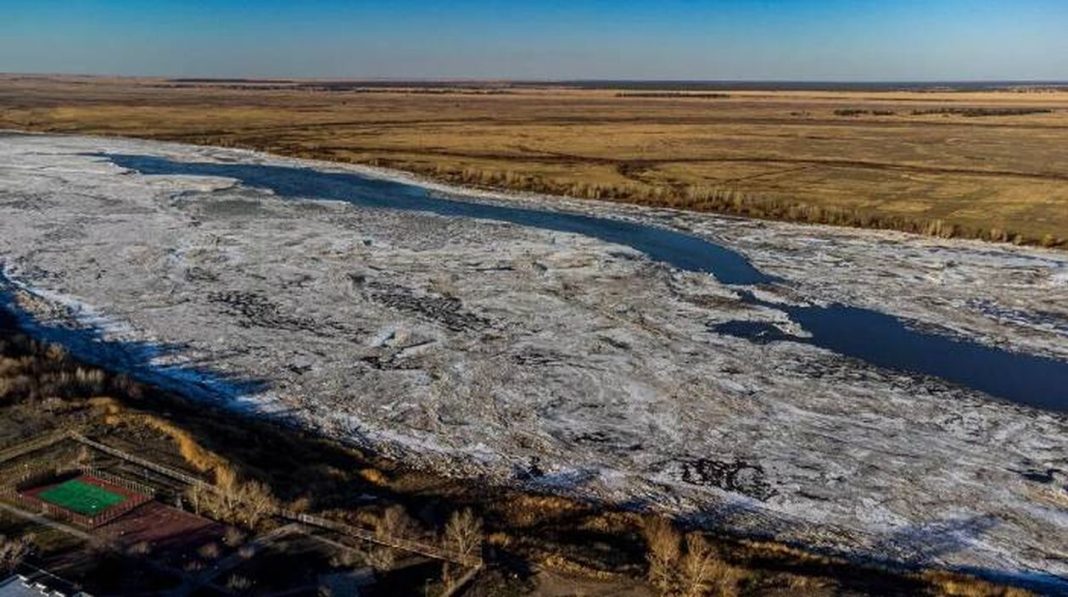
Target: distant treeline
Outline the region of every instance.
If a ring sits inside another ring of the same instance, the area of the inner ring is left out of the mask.
[[[704,92],[744,90],[749,91],[905,91],[938,93],[947,92],[1009,91],[1020,92],[1045,92],[1068,89],[1068,82],[1058,81],[921,82],[877,82],[794,81],[668,80],[560,80],[556,81],[510,80],[436,80],[326,80],[219,78],[173,78],[166,82],[184,84],[241,84],[257,86],[283,84],[292,86],[309,85],[355,88],[560,88],[607,90],[691,91]]]
[[[835,109],[834,114],[838,116],[854,116],[867,115],[886,116],[893,115],[896,113],[891,110],[878,110],[856,109]]]
[[[337,92],[342,91],[352,93],[397,93],[421,95],[511,95],[517,92],[500,89],[470,89],[448,88],[342,88],[303,86],[298,88],[304,90]]]
[[[731,97],[730,94],[722,93],[675,92],[618,92],[615,97],[628,98],[688,98],[711,99],[725,99]]]
[[[1052,113],[1053,109],[1037,108],[986,108],[969,107],[965,108],[941,108],[918,110],[913,110],[911,115],[960,115],[966,117],[1012,116],[1017,115],[1022,115]]]
[[[300,83],[272,82],[268,83],[256,81],[240,82],[197,82],[193,80],[181,81],[176,80],[170,83],[153,85],[153,87],[167,89],[190,88],[202,88],[251,91],[298,91],[321,92],[372,93],[394,93],[428,95],[502,95],[513,94],[516,92],[505,89],[493,88],[425,87],[376,86],[368,87],[357,84],[327,83]]]
[[[293,84],[297,82],[289,79],[261,79],[239,78],[174,78],[167,81],[173,83],[218,84],[234,83],[249,84]]]
[[[720,80],[707,81],[697,80],[573,80],[553,82],[529,82],[517,81],[510,83],[519,86],[562,86],[585,89],[608,89],[682,91],[855,91],[882,92],[899,91],[939,93],[944,92],[1014,91],[1027,91],[1037,89],[1055,90],[1068,88],[1068,81],[993,81],[979,82],[969,81],[927,82],[831,81],[742,81]]]
[[[439,89],[443,90],[458,89],[474,89],[497,90],[514,86],[514,83],[489,81],[434,81],[400,80],[381,81],[371,80],[329,80],[289,79],[199,78],[174,78],[165,80],[165,83],[182,86],[195,85],[208,85],[216,87],[232,86],[261,88],[271,86],[283,88],[328,89],[332,90],[375,89]]]
[[[928,115],[958,115],[966,117],[980,117],[1026,115],[1032,114],[1051,113],[1053,109],[1037,108],[993,108],[963,107],[961,108],[940,108],[911,110],[911,114],[915,116]],[[850,117],[863,115],[888,116],[896,114],[891,110],[885,110],[844,108],[833,110],[836,116]]]

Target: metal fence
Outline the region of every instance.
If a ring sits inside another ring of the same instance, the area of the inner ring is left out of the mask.
[[[0,451],[0,462],[5,462],[22,455],[48,447],[65,439],[71,438],[70,432],[64,431],[52,433],[26,442],[20,442],[4,448]]]
[[[130,492],[154,498],[156,494],[156,489],[145,484],[134,481],[115,475],[92,466],[80,465],[77,469],[83,474],[89,476],[115,486],[121,487],[130,491]]]
[[[277,513],[280,517],[312,526],[335,531],[347,536],[408,552],[469,567],[481,567],[484,559],[478,554],[461,554],[438,545],[397,537],[385,536],[368,530],[312,515],[280,509]]]
[[[152,490],[135,482],[129,481],[89,467],[76,467],[68,470],[62,470],[51,468],[30,470],[4,484],[0,489],[0,496],[30,508],[41,514],[69,522],[86,529],[92,529],[108,523],[152,500],[153,496]],[[128,496],[120,503],[94,516],[87,516],[45,501],[36,496],[25,493],[26,490],[53,482],[68,476],[75,476],[79,474],[86,474],[105,482],[131,491],[134,495]]]
[[[353,538],[395,549],[474,568],[482,568],[484,561],[480,554],[463,554],[438,545],[397,537],[386,536],[369,530],[321,517],[280,508],[273,513],[280,518],[334,531]],[[94,528],[112,520],[155,497],[157,492],[149,486],[122,478],[91,467],[79,467],[79,471],[129,490],[142,496],[126,500],[134,505],[127,508],[116,507],[95,517],[87,517],[59,508],[18,492],[13,485],[0,487],[1,494],[42,509],[48,514],[69,520],[87,528]],[[4,460],[7,453],[22,454],[46,447],[65,438],[69,438],[89,447],[165,476],[211,492],[219,492],[217,487],[201,479],[180,471],[167,467],[93,440],[75,431],[68,431],[22,444],[0,453],[0,463]]]

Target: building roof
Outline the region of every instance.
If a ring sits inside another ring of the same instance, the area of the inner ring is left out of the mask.
[[[42,584],[30,581],[28,578],[20,575],[15,575],[0,581],[0,597],[66,597],[65,593],[53,590]],[[89,597],[84,593],[78,593],[75,597]]]

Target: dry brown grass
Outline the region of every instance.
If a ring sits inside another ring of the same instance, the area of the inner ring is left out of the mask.
[[[669,94],[663,97],[619,97],[616,90],[514,89],[503,95],[456,92],[412,93],[408,90],[334,91],[263,88],[256,90],[210,86],[177,89],[159,80],[33,78],[0,76],[0,127],[47,131],[134,136],[259,149],[288,155],[393,166],[454,182],[799,221],[898,229],[941,236],[960,236],[1054,245],[1068,237],[1068,92],[1026,93],[994,92],[942,93],[888,92],[728,92],[729,97],[709,101]]]
[[[125,424],[150,428],[170,438],[175,444],[184,461],[198,471],[215,473],[217,477],[220,471],[227,471],[222,474],[233,474],[226,460],[218,455],[202,447],[190,432],[163,418],[147,413],[130,410],[114,399],[106,397],[97,397],[92,400],[92,404],[105,409],[107,415],[104,422],[111,425]]]
[[[517,494],[504,501],[498,506],[499,514],[508,520],[510,525],[518,528],[535,526],[560,517],[582,511],[584,507],[572,500],[556,496],[532,494]]]
[[[42,343],[23,337],[1,340],[0,348],[0,403],[22,401],[35,402],[102,392],[109,386],[109,379],[103,371],[95,368],[72,364],[65,350],[59,345]],[[1,356],[6,353],[16,354],[19,356]]]
[[[380,470],[372,468],[366,468],[359,471],[360,476],[368,482],[378,486],[386,486],[389,481],[388,477]]]
[[[920,575],[930,585],[932,594],[949,597],[1031,597],[1035,594],[1022,589],[998,585],[968,576],[942,571],[932,571]]]
[[[615,573],[592,567],[565,557],[558,553],[552,553],[547,555],[540,559],[539,564],[540,567],[558,572],[595,579],[604,580],[618,579],[622,575]]]

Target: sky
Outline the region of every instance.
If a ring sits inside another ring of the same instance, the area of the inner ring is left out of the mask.
[[[436,79],[606,79],[866,81],[1068,80],[1068,0],[645,0],[374,0],[0,0],[0,72],[104,74],[188,77],[270,77]]]

